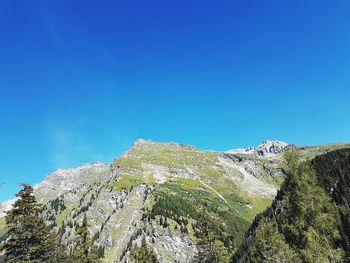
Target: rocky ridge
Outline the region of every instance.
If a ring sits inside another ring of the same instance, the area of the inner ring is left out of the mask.
[[[274,141],[269,140],[265,140],[257,147],[251,147],[244,149],[236,149],[228,151],[230,153],[236,153],[247,154],[257,156],[262,156],[266,158],[273,158],[277,156],[279,156],[277,155],[283,152],[283,151],[289,144],[278,140]]]
[[[45,205],[44,218],[57,231],[68,246],[72,246],[75,234],[75,225],[79,223],[86,214],[91,225],[90,229],[95,245],[104,249],[105,253],[104,262],[127,262],[132,247],[145,237],[148,245],[154,249],[160,262],[194,262],[198,253],[195,222],[198,218],[198,212],[204,204],[209,204],[209,209],[221,220],[228,232],[236,231],[222,238],[228,245],[227,249],[232,252],[242,240],[245,231],[256,214],[264,210],[271,202],[284,176],[281,154],[288,144],[277,141],[266,141],[256,148],[242,149],[225,152],[203,151],[193,146],[174,143],[158,143],[147,140],[139,140],[134,143],[133,147],[111,163],[101,163],[87,164],[72,169],[58,170],[46,177],[44,181],[35,186],[35,194],[38,200]],[[10,208],[11,201],[0,203],[0,215],[4,216],[4,212]],[[182,205],[182,207],[163,207],[173,203]],[[161,224],[167,218],[167,226]],[[0,220],[0,235],[3,228]]]

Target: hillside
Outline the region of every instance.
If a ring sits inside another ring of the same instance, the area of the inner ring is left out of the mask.
[[[244,241],[234,258],[233,262],[305,262],[309,263],[316,262],[350,262],[350,248],[349,244],[350,236],[350,212],[349,208],[350,196],[350,148],[327,152],[317,156],[310,161],[304,161],[295,154],[289,154],[289,167],[287,171],[287,177],[273,203],[265,212],[257,216],[249,230]]]
[[[135,244],[141,244],[141,240],[145,238],[147,245],[155,251],[159,262],[197,262],[201,252],[200,233],[203,216],[214,219],[217,230],[216,242],[229,258],[235,253],[244,239],[245,233],[256,215],[264,211],[271,203],[285,177],[285,166],[282,160],[282,154],[285,149],[298,147],[275,141],[266,141],[254,148],[233,150],[225,152],[204,151],[192,146],[175,143],[158,143],[146,140],[138,140],[128,151],[111,163],[101,163],[87,164],[71,169],[60,169],[46,177],[44,181],[34,186],[36,198],[45,206],[44,216],[47,223],[60,234],[64,243],[70,247],[74,246],[75,227],[86,215],[91,226],[89,230],[95,245],[105,252],[104,262],[129,262],[130,254]],[[316,155],[334,147],[346,147],[346,144],[299,148],[304,158]],[[8,201],[0,204],[0,234],[4,232],[4,211],[10,208],[13,201]]]

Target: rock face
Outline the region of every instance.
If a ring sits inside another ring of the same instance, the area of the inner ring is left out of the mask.
[[[69,247],[74,247],[75,225],[80,223],[85,214],[88,218],[92,237],[96,246],[104,248],[105,253],[104,262],[129,262],[130,251],[145,238],[148,246],[154,250],[160,262],[195,262],[198,255],[197,222],[205,206],[223,227],[223,235],[219,238],[224,244],[229,254],[233,252],[243,240],[245,231],[256,214],[264,210],[270,204],[285,175],[282,168],[281,153],[288,144],[277,141],[265,141],[256,148],[241,149],[224,152],[204,151],[192,146],[175,143],[158,143],[147,140],[137,140],[130,149],[111,163],[101,163],[85,164],[79,167],[70,169],[60,169],[47,176],[44,181],[34,186],[36,198],[44,205],[44,218],[59,234]],[[0,203],[0,235],[4,227],[3,213],[10,208],[13,200]]]
[[[5,212],[11,209],[13,204],[15,200],[16,199],[10,199],[12,200],[8,200],[0,203],[0,218],[4,217],[6,214]]]
[[[78,167],[69,169],[59,169],[54,172],[46,177],[44,181],[34,186],[35,192],[38,197],[40,202],[45,203],[58,197],[68,192],[73,189],[83,188],[87,185],[93,184],[98,181],[106,181],[110,175],[109,165],[110,164],[106,163],[97,162],[92,164],[84,164]]]
[[[286,143],[281,141],[276,141],[264,140],[258,147],[243,149],[230,150],[229,152],[232,153],[238,153],[249,154],[257,156],[263,156],[268,158],[272,158],[279,154],[283,152],[283,151],[289,144]]]
[[[40,183],[34,186],[35,194],[39,202],[44,204],[74,189],[84,188],[84,186],[93,182],[97,180],[105,180],[109,173],[109,164],[98,162],[91,164],[84,164],[78,167],[73,168],[69,169],[59,169],[54,172],[50,174]],[[5,216],[5,211],[9,210],[12,206],[16,199],[16,198],[0,203],[0,218]]]

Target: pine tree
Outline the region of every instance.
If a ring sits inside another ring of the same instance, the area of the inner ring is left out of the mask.
[[[18,198],[14,204],[12,210],[8,211],[6,216],[7,234],[7,239],[2,248],[5,253],[5,262],[11,263],[28,262],[34,263],[39,262],[65,262],[66,256],[64,249],[60,244],[56,235],[48,229],[40,215],[42,208],[36,201],[35,197],[33,194],[33,189],[30,185],[22,184],[23,188],[17,195]]]
[[[276,222],[272,221],[265,220],[260,221],[260,225],[257,230],[256,235],[253,246],[248,257],[247,263],[301,263],[301,259],[300,259],[295,251],[293,251],[285,241],[283,235],[278,232]]]
[[[105,250],[103,246],[99,246],[97,250],[97,254],[98,258],[104,258],[105,252]]]
[[[72,255],[73,261],[76,263],[94,263],[99,262],[96,252],[97,250],[95,246],[94,247],[93,242],[88,230],[88,224],[86,215],[85,215],[81,224],[76,226],[76,238],[75,242],[76,242]]]
[[[199,218],[196,226],[199,230],[197,236],[199,239],[199,255],[198,255],[200,263],[224,263],[229,262],[229,258],[227,250],[222,243],[219,239],[218,241],[219,233],[221,230],[216,219],[204,208],[202,214]]]
[[[132,263],[157,263],[159,262],[156,255],[153,250],[150,250],[147,245],[145,238],[143,238],[141,243],[141,247],[136,246],[135,245],[131,251],[130,255],[130,259]]]
[[[344,262],[345,251],[340,247],[340,218],[336,207],[331,200],[325,189],[321,187],[314,171],[309,162],[300,160],[299,152],[287,152],[285,156],[287,176],[282,186],[278,196],[278,201],[274,202],[273,207],[265,212],[265,218],[260,219],[257,229],[251,242],[248,256],[244,262],[270,263],[290,263],[295,262],[316,263],[336,263]],[[274,207],[280,212],[275,213]]]
[[[163,228],[169,227],[168,226],[168,224],[166,216],[163,222]]]
[[[283,207],[284,211],[281,224],[281,229],[287,242],[297,248],[304,262],[317,262],[321,263],[336,262],[342,262],[344,253],[338,245],[340,238],[339,228],[340,224],[340,219],[335,206],[326,192],[319,184],[314,170],[308,162],[304,162],[299,159],[297,154],[287,154],[288,171],[289,175],[282,190],[286,193],[283,200]]]

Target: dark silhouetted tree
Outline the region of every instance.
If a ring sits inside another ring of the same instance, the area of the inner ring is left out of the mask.
[[[15,202],[12,210],[8,211],[6,216],[7,234],[7,240],[0,250],[3,250],[5,254],[5,262],[11,263],[26,262],[36,263],[37,262],[57,262],[57,258],[61,260],[60,262],[66,262],[66,255],[63,248],[60,244],[58,238],[55,233],[51,232],[48,226],[44,222],[40,215],[42,211],[42,207],[36,202],[36,198],[33,194],[33,189],[29,184],[21,184],[23,188],[17,195],[18,198]]]
[[[93,243],[92,239],[88,230],[88,224],[86,215],[85,215],[81,224],[76,226],[76,233],[75,246],[73,250],[72,257],[73,261],[76,263],[94,263],[99,262],[97,254],[97,249],[93,244]]]
[[[135,246],[132,249],[130,255],[130,259],[132,263],[157,263],[159,262],[154,251],[148,248],[145,238],[143,238],[141,243],[141,247]]]

